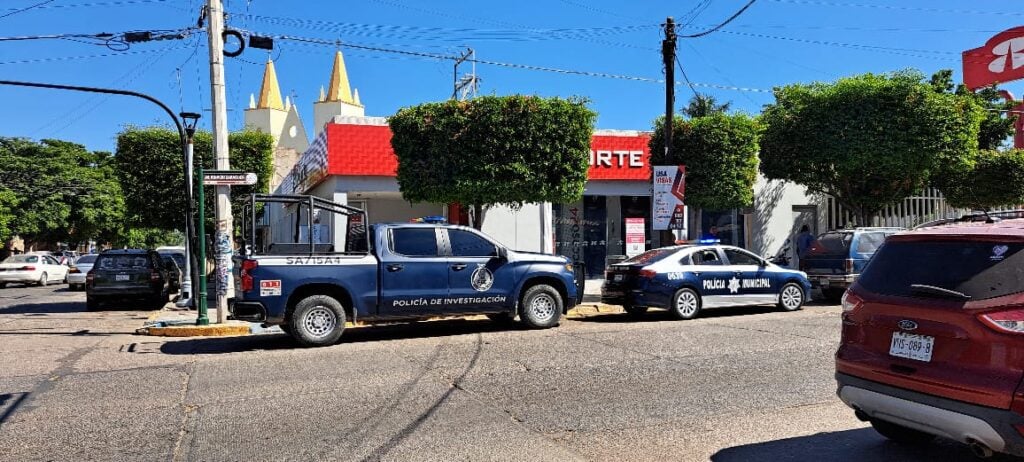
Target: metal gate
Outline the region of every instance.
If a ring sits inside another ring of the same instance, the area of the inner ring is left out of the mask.
[[[903,201],[883,208],[869,223],[862,226],[878,226],[911,228],[920,224],[936,220],[959,217],[972,212],[970,209],[954,208],[947,203],[939,190],[933,187],[927,187],[920,194],[907,197]],[[828,230],[852,227],[855,222],[854,215],[843,207],[832,196],[826,196],[825,207]],[[992,211],[1007,210],[1020,208],[1019,207],[996,208]]]

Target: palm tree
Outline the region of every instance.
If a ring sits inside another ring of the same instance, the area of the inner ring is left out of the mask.
[[[727,112],[731,106],[731,102],[726,102],[719,105],[715,97],[708,95],[696,94],[689,102],[687,106],[681,110],[683,114],[691,118],[702,117],[714,114]]]

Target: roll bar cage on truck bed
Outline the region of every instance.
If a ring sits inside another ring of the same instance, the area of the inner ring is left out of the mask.
[[[371,241],[367,228],[367,216],[364,210],[310,195],[262,194],[251,194],[247,203],[243,205],[240,232],[241,253],[244,258],[259,255],[284,255],[365,254],[369,252]],[[343,215],[346,219],[346,230],[345,249],[339,252],[333,244],[317,242],[317,231],[322,213]],[[289,233],[288,239],[281,240],[274,233],[275,229]]]

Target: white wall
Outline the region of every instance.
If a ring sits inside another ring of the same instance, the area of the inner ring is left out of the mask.
[[[482,231],[504,245],[514,250],[540,252],[545,250],[543,235],[544,229],[549,229],[550,225],[542,227],[542,204],[525,204],[517,211],[505,206],[491,207],[485,211]],[[549,211],[547,215],[549,222],[551,216]]]
[[[750,231],[752,240],[749,250],[760,255],[775,255],[784,245],[786,240],[790,239],[799,232],[794,221],[793,206],[806,205],[813,205],[818,207],[818,220],[820,224],[825,211],[820,207],[820,200],[812,195],[808,194],[805,187],[792,183],[773,180],[769,180],[759,175],[754,188],[754,206],[753,227]]]

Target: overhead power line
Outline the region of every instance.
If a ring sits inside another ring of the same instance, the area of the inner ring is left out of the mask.
[[[847,2],[839,2],[819,0],[771,0],[780,3],[785,3],[801,5],[827,6],[834,7],[850,7],[880,9],[936,13],[963,14],[993,15],[1004,16],[1024,16],[1024,13],[1018,12],[1007,12],[976,10],[944,9],[940,8],[918,7],[891,5],[886,5],[870,4]]]
[[[85,7],[97,7],[118,6],[138,4],[157,3],[167,3],[175,0],[117,0],[113,1],[106,1],[70,4],[56,4],[50,5],[49,2],[44,2],[38,6],[30,7],[36,9],[59,9],[57,8],[67,9]],[[6,11],[16,11],[21,9],[9,9]]]
[[[17,9],[12,10],[6,14],[0,15],[0,19],[4,18],[26,11],[43,6],[44,5],[52,2],[55,0],[45,0],[43,1],[23,8]]]
[[[575,75],[654,83],[665,83],[664,79],[601,72],[565,69],[525,64],[504,62],[480,59],[466,59],[465,62],[473,62],[480,64],[502,67],[547,72],[571,75]],[[299,42],[335,47],[340,47],[418,57],[427,59],[456,61],[460,58],[457,56],[415,51],[391,49],[379,47],[361,45],[345,42],[285,35],[274,36],[275,40]],[[771,90],[715,84],[693,82],[689,83],[696,87],[712,88],[739,91],[766,93],[771,93]],[[680,81],[675,84],[682,84]]]
[[[747,3],[731,16],[719,24],[709,29],[695,34],[685,35],[679,35],[680,38],[697,38],[705,36],[715,32],[727,25],[745,12],[748,8],[754,4],[756,0],[751,0]]]

